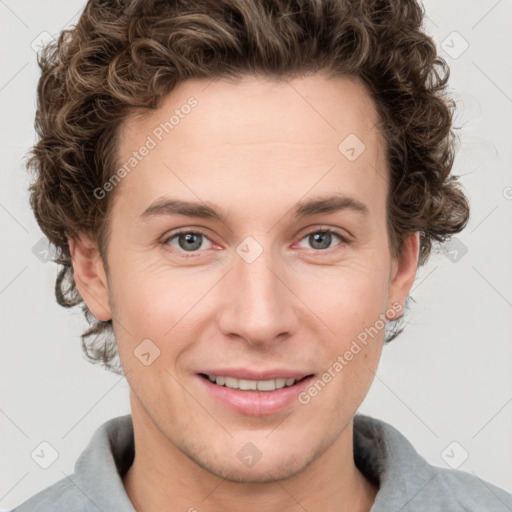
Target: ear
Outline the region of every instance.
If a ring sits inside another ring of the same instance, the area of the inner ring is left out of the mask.
[[[419,250],[419,232],[414,232],[404,240],[401,255],[399,259],[394,257],[390,277],[388,308],[393,309],[392,304],[400,303],[402,311],[406,299],[411,289],[416,275]]]
[[[112,318],[108,291],[108,284],[106,274],[101,257],[96,245],[88,235],[80,234],[78,238],[69,238],[68,241],[72,263],[75,282],[79,292],[87,305],[89,310],[98,320],[107,321]]]

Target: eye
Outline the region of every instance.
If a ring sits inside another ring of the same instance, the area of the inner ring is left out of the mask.
[[[305,237],[300,240],[307,240],[311,245],[314,250],[324,251],[331,248],[331,242],[333,241],[333,237],[337,238],[342,242],[336,245],[348,244],[350,242],[344,237],[338,233],[334,230],[330,229],[318,229],[309,232]]]
[[[199,231],[184,230],[176,232],[164,240],[163,245],[169,245],[179,251],[192,252],[196,252],[200,249],[206,249],[203,247],[203,243],[206,239],[211,243],[208,237],[203,232]],[[176,239],[176,244],[171,243]]]
[[[212,247],[204,247],[203,243],[205,240],[212,243],[206,234],[198,230],[183,230],[175,232],[169,236],[163,241],[163,245],[169,245],[179,252],[184,253],[193,253],[191,254],[183,254],[184,257],[191,257],[195,253],[202,249],[207,249]],[[348,245],[350,242],[344,236],[332,229],[327,228],[325,229],[318,229],[311,231],[304,236],[301,240],[307,240],[311,245],[313,250],[318,251],[326,251],[333,248],[331,244],[336,237],[341,242],[336,245]]]

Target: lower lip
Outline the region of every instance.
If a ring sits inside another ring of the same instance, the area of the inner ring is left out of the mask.
[[[305,378],[291,386],[286,387],[272,391],[246,390],[233,389],[225,386],[220,386],[212,382],[207,378],[197,375],[198,378],[213,396],[236,411],[247,415],[254,416],[270,415],[282,411],[294,403],[298,403],[298,395],[308,387],[313,379],[314,375]]]

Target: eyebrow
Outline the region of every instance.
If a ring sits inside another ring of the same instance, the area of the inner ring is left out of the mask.
[[[178,215],[206,219],[212,219],[227,223],[227,215],[223,210],[216,208],[213,204],[206,202],[194,202],[164,197],[157,200],[153,203],[141,214],[140,219],[143,220],[159,216],[165,216]],[[293,212],[293,216],[297,218],[304,218],[319,214],[330,214],[345,210],[356,212],[365,216],[369,214],[369,208],[362,202],[350,196],[338,195],[329,195],[310,199],[307,201],[297,203]]]

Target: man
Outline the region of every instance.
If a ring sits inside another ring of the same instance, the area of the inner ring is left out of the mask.
[[[467,200],[450,173],[453,160],[449,102],[442,94],[448,74],[431,41],[420,29],[423,12],[415,2],[313,1],[292,2],[186,1],[89,1],[78,23],[42,56],[37,124],[40,137],[30,162],[38,177],[31,187],[31,203],[42,230],[59,251],[58,301],[67,307],[82,304],[92,327],[83,336],[89,358],[125,375],[130,387],[131,415],[114,419],[101,426],[78,461],[74,473],[23,503],[16,511],[41,510],[199,511],[266,510],[271,511],[512,510],[512,495],[465,472],[431,467],[396,429],[381,421],[356,413],[375,376],[384,342],[393,339],[418,267],[427,261],[432,244],[464,229],[469,215]]]

